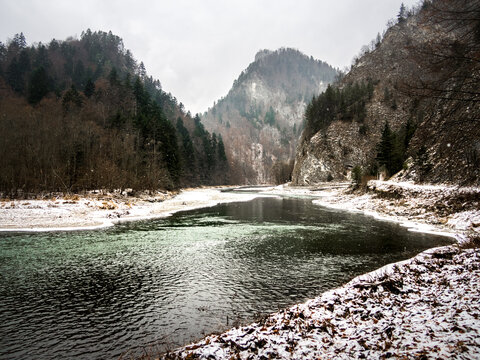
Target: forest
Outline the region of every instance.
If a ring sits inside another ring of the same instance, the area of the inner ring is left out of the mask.
[[[372,98],[374,89],[373,80],[369,79],[365,82],[348,83],[342,88],[329,85],[325,91],[317,96],[314,96],[311,101],[307,106],[305,113],[305,138],[309,139],[318,131],[327,127],[333,120],[353,121],[364,122],[366,115],[366,103]]]
[[[70,38],[64,41],[53,40],[48,44],[41,43],[28,46],[23,33],[16,34],[4,44],[0,42],[0,166],[0,191],[9,196],[50,191],[77,192],[95,189],[121,189],[130,188],[134,190],[173,189],[180,187],[199,185],[224,184],[230,181],[228,174],[229,165],[222,138],[205,130],[198,117],[193,117],[176,98],[162,90],[160,82],[147,75],[144,64],[136,61],[130,51],[125,49],[121,38],[108,32],[86,30],[79,39]]]

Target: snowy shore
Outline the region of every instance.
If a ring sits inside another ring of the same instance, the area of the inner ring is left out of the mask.
[[[423,186],[411,184],[373,181],[369,183],[365,193],[354,192],[344,186],[307,188],[286,186],[264,189],[263,193],[296,196],[312,196],[317,205],[352,211],[360,211],[381,219],[399,222],[413,230],[440,233],[457,238],[457,244],[426,251],[409,260],[386,266],[371,273],[359,276],[340,288],[329,291],[316,298],[271,315],[262,321],[228,331],[222,334],[209,336],[198,342],[163,355],[165,359],[179,358],[220,359],[264,359],[273,358],[296,359],[312,358],[339,359],[431,358],[480,359],[480,250],[467,240],[478,236],[480,229],[479,189],[447,186]]]
[[[379,219],[397,222],[415,231],[428,232],[449,235],[458,239],[480,233],[480,188],[445,185],[421,185],[405,182],[381,181],[369,181],[364,191],[354,191],[348,186],[328,185],[313,187],[298,187],[283,185],[266,190],[265,193],[271,194],[299,196],[310,196],[314,198],[313,203],[322,206],[348,211],[360,212]]]
[[[255,194],[222,192],[218,189],[207,188],[203,189],[186,189],[177,194],[173,193],[157,193],[149,195],[143,194],[135,197],[122,195],[117,193],[92,193],[81,196],[76,195],[62,196],[38,200],[0,200],[0,231],[29,231],[33,232],[50,231],[88,230],[108,227],[120,222],[166,217],[175,212],[213,206],[219,203],[242,201],[248,201],[260,195]]]
[[[347,211],[358,211],[381,219],[399,222],[413,230],[427,232],[448,233],[452,236],[462,236],[480,232],[480,188],[462,188],[450,186],[435,186],[376,181],[370,181],[366,192],[360,193],[351,191],[347,184],[327,184],[315,187],[296,187],[285,185],[273,187],[242,188],[234,192],[224,192],[215,188],[185,189],[178,193],[160,192],[130,196],[114,193],[91,192],[83,196],[74,195],[58,196],[34,200],[0,200],[0,231],[40,231],[93,229],[111,226],[122,221],[146,220],[152,218],[165,217],[175,212],[213,206],[222,202],[248,201],[259,196],[310,196],[315,204]],[[258,193],[250,193],[253,188]]]
[[[415,184],[371,181],[363,193],[353,191],[344,184],[319,186],[314,188],[283,186],[259,188],[257,195],[242,191],[225,193],[217,189],[199,189],[185,190],[178,194],[164,193],[132,197],[115,194],[94,194],[38,200],[0,201],[0,231],[39,231],[87,229],[110,226],[118,222],[163,217],[178,211],[211,206],[221,202],[247,201],[258,196],[309,196],[317,205],[352,211],[359,211],[383,219],[399,222],[414,230],[447,234],[456,237],[458,244],[426,251],[409,260],[387,266],[368,274],[357,277],[344,286],[327,292],[314,299],[273,314],[261,321],[217,335],[213,335],[164,355],[163,358],[265,359],[270,358],[336,358],[340,359],[361,358],[373,359],[394,358],[435,358],[480,359],[480,250],[468,244],[467,238],[480,238],[480,189],[445,186],[420,186]]]
[[[387,358],[402,359],[478,359],[480,355],[480,251],[476,249],[460,249],[454,245],[424,252],[411,259],[356,278],[341,288],[329,291],[314,299],[273,314],[262,321],[244,327],[232,329],[222,334],[209,336],[197,343],[163,355],[165,359],[181,358],[192,359],[268,359],[272,358],[293,359],[383,359]]]

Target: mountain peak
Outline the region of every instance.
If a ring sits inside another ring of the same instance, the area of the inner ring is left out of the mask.
[[[273,51],[266,49],[258,51],[253,62],[239,75],[226,97],[219,100],[203,117],[206,127],[221,134],[228,144],[227,151],[237,164],[234,168],[238,169],[238,173],[234,176],[238,183],[265,183],[275,181],[283,182],[287,180],[278,176],[273,172],[288,173],[282,170],[284,164],[292,164],[296,143],[303,125],[303,115],[306,104],[312,97],[325,89],[336,77],[338,71],[326,63],[307,56],[298,50],[290,48],[281,48]]]
[[[256,62],[259,61],[264,58],[267,57],[273,53],[273,51],[266,49],[262,49],[264,50],[260,50],[256,53],[254,61]]]

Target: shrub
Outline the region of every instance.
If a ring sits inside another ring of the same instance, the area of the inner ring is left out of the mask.
[[[352,170],[351,176],[352,180],[357,187],[361,182],[362,180],[362,169],[361,167],[357,165]]]

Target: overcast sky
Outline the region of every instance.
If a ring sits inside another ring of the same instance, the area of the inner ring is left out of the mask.
[[[341,69],[349,65],[362,46],[368,43],[380,32],[384,30],[389,19],[395,18],[402,2],[409,6],[416,4],[418,0],[161,0],[154,1],[140,0],[83,0],[79,1],[61,0],[0,0],[0,41],[5,42],[16,33],[24,32],[29,45],[40,41],[47,43],[53,38],[63,40],[70,36],[79,36],[85,29],[111,31],[123,39],[125,47],[131,50],[138,62],[144,61],[148,74],[161,81],[164,90],[171,93],[193,113],[205,111],[214,101],[227,94],[233,82],[254,58],[259,49],[274,50],[281,47],[292,47]]]

